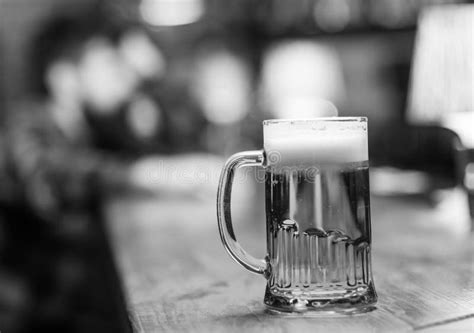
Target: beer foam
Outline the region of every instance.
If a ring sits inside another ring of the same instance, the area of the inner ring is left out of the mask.
[[[267,163],[271,165],[288,165],[292,166],[333,163],[342,163],[359,162],[368,160],[367,135],[367,124],[365,118],[360,118],[362,121],[327,121],[330,117],[325,120],[317,121],[269,121],[264,121],[264,147],[267,154]],[[350,118],[332,118],[332,120],[342,120]]]

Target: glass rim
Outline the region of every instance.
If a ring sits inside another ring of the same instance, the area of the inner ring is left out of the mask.
[[[367,122],[368,118],[364,116],[340,117],[335,116],[333,117],[326,117],[304,118],[297,118],[291,119],[293,118],[269,119],[263,120],[262,125],[266,126],[274,124],[289,123],[297,123],[302,124],[306,123],[325,122]]]

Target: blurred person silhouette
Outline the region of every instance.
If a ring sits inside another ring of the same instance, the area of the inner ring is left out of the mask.
[[[161,102],[170,100],[163,92],[168,93],[163,78],[166,65],[164,56],[146,32],[137,26],[109,26],[88,16],[86,20],[67,18],[56,19],[40,34],[34,47],[33,58],[37,65],[36,73],[41,91],[45,93],[45,103],[25,106],[13,114],[8,123],[11,154],[18,178],[23,183],[27,198],[43,216],[52,216],[61,211],[61,205],[76,205],[89,198],[92,188],[145,190],[163,194],[198,195],[201,189],[206,191],[208,184],[197,184],[181,181],[177,177],[164,179],[164,171],[169,173],[184,170],[189,173],[205,171],[220,161],[208,155],[193,154],[169,155],[178,152],[195,151],[200,149],[200,124],[205,121],[199,112],[188,112],[183,116],[177,118],[173,111],[180,108],[175,105],[164,109]],[[90,186],[89,181],[97,182],[97,186]]]
[[[139,191],[161,196],[188,197],[202,199],[214,198],[220,159],[205,153],[192,153],[200,150],[200,124],[205,121],[199,112],[193,112],[185,95],[166,86],[164,76],[166,64],[164,55],[145,31],[135,24],[110,24],[96,8],[90,12],[79,13],[74,17],[55,18],[42,29],[33,43],[32,68],[39,98],[27,100],[11,108],[0,143],[0,178],[5,181],[0,189],[0,235],[4,240],[0,244],[0,330],[14,331],[129,331],[123,301],[104,233],[97,220],[102,218],[100,205],[104,195],[125,191]]]

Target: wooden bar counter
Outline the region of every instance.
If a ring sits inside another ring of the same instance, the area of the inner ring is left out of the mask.
[[[375,284],[379,299],[376,310],[365,314],[341,317],[278,316],[266,312],[262,301],[266,280],[247,271],[230,259],[220,242],[216,222],[214,198],[203,200],[188,198],[148,198],[131,196],[111,198],[106,208],[108,230],[127,300],[131,323],[135,332],[185,331],[190,332],[238,332],[397,331],[421,330],[426,332],[453,331],[474,332],[474,315],[473,236],[460,225],[459,214],[445,207],[438,207],[418,198],[372,198],[372,262]],[[259,258],[265,255],[265,223],[263,215],[263,201],[254,202],[254,208],[236,207],[234,223],[237,237],[244,248]]]

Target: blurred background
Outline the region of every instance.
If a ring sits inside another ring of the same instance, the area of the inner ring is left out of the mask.
[[[262,148],[261,120],[271,118],[296,118],[326,116],[367,116],[369,120],[369,147],[372,167],[371,188],[374,195],[410,196],[436,208],[456,190],[455,211],[468,217],[474,185],[473,18],[474,8],[465,1],[443,0],[226,0],[0,0],[0,331],[10,332],[46,329],[54,331],[125,331],[129,330],[123,299],[104,228],[102,206],[107,195],[132,192],[160,197],[191,198],[213,203],[218,173],[224,159],[236,151]]]

